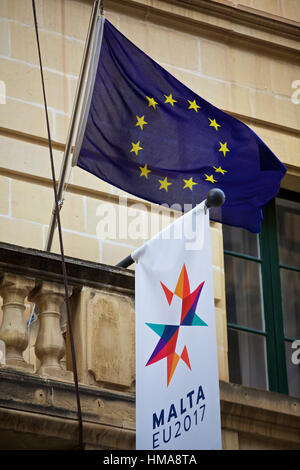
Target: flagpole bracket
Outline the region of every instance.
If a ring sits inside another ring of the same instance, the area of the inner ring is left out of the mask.
[[[121,267],[126,268],[130,266],[135,262],[132,257],[133,256],[129,255],[127,257],[122,260],[117,264],[116,263],[116,267]]]

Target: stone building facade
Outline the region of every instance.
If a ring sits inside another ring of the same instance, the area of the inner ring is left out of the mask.
[[[0,0],[0,84],[0,205],[1,295],[4,306],[0,338],[6,342],[6,365],[0,368],[5,390],[0,392],[1,434],[6,436],[3,444],[7,448],[35,448],[72,448],[76,440],[76,411],[68,339],[62,313],[63,293],[58,256],[43,254],[53,203],[53,195],[41,85],[31,0]],[[288,169],[281,188],[298,194],[300,186],[299,132],[300,122],[300,76],[299,55],[300,1],[294,0],[105,0],[105,16],[126,36],[187,86],[214,105],[246,123],[264,140]],[[120,190],[75,167],[70,176],[61,214],[65,249],[71,274],[70,291],[83,409],[86,448],[134,448],[134,392],[135,370],[134,345],[134,271],[112,267],[173,219],[168,211],[155,212],[152,205]],[[221,224],[211,222],[216,324],[224,449],[299,449],[300,397],[231,383],[229,368],[223,237]],[[36,0],[39,27],[56,170],[59,174],[92,5],[90,0]],[[100,223],[101,208],[104,204],[129,223],[139,217],[139,227],[135,234],[122,233],[121,227],[117,227],[116,237],[108,237]],[[34,303],[39,306],[39,320],[30,325],[29,345],[26,339],[26,324]],[[58,238],[54,238],[53,253],[59,253]],[[54,337],[47,335],[47,328],[54,330]],[[48,311],[56,312],[53,319]],[[64,337],[67,343],[65,356]]]

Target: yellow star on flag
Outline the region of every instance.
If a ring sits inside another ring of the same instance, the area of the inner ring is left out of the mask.
[[[149,176],[149,175],[147,174],[151,172],[152,171],[147,168],[147,164],[146,163],[144,167],[139,167],[139,168],[141,171],[140,177],[144,176],[147,180]]]
[[[213,175],[208,176],[206,173],[205,176],[206,177],[205,180],[208,181],[213,182],[211,183],[215,183],[218,181],[214,179],[213,176]]]
[[[217,131],[219,126],[220,127],[222,126],[218,124],[217,123],[215,119],[213,119],[213,120],[209,118],[208,118],[210,121],[210,126],[214,127]]]
[[[173,104],[177,102],[177,101],[173,99],[172,94],[168,95],[170,96],[164,95],[166,99],[165,102],[165,103],[169,103],[173,106],[172,107],[175,105]]]
[[[219,151],[223,152],[225,158],[226,155],[226,151],[227,152],[231,151],[227,148],[227,142],[224,143],[224,144],[220,142],[219,141],[220,146],[221,146],[219,150]]]
[[[143,130],[143,126],[147,124],[148,124],[144,119],[145,116],[140,116],[142,117],[136,116],[137,120],[136,126],[140,126],[141,130]]]
[[[223,169],[219,166],[218,168],[214,166],[213,168],[215,169],[215,172],[218,172],[222,174],[223,175],[228,171]]]
[[[193,189],[193,185],[197,185],[199,183],[194,182],[192,176],[189,180],[183,179],[183,180],[185,184],[183,188],[183,189],[188,188],[192,191]]]
[[[137,156],[139,151],[142,149],[143,149],[140,145],[140,141],[136,142],[138,143],[133,143],[132,141],[132,150],[131,148],[130,152],[134,152],[136,155]]]
[[[146,97],[148,100],[148,106],[150,107],[154,107],[152,108],[156,109],[156,105],[158,105],[158,104],[155,100],[154,98],[151,98],[147,96]]]
[[[174,184],[167,181],[167,177],[165,177],[164,180],[159,180],[160,186],[159,190],[164,189],[165,189],[166,192],[168,192],[168,186]]]
[[[198,112],[198,108],[200,108],[200,106],[196,104],[196,100],[190,101],[191,100],[186,100],[188,101],[190,105],[188,109],[193,109],[197,112]]]

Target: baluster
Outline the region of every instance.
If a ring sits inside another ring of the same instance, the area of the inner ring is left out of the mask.
[[[35,346],[35,353],[41,363],[37,373],[41,375],[54,377],[66,380],[72,380],[73,376],[72,372],[64,370],[61,365],[61,360],[65,354],[65,343],[60,326],[61,309],[65,296],[65,290],[62,285],[52,282],[44,282],[31,293],[30,300],[36,303],[39,311],[38,317],[39,321],[39,329]],[[72,289],[69,289],[69,296],[72,292]]]
[[[35,280],[18,275],[5,273],[0,284],[0,294],[3,299],[3,319],[0,331],[0,339],[5,342],[6,350],[6,365],[15,368],[31,371],[33,370],[33,365],[26,363],[23,357],[23,351],[27,348],[28,342],[28,329],[24,319],[24,312],[25,308],[24,301],[26,297],[34,287]]]

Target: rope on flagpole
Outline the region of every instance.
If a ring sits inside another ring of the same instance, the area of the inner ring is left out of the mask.
[[[64,252],[59,206],[58,191],[57,192],[53,153],[48,112],[46,96],[43,70],[39,38],[37,17],[36,13],[35,0],[32,0],[32,4],[35,28],[38,52],[42,85],[45,112],[49,147],[51,170],[55,202],[56,212],[56,217],[58,229],[60,247],[63,278],[65,291],[65,298],[69,331],[71,352],[72,360],[73,372],[77,405],[79,433],[78,437],[79,449],[83,450],[83,426],[79,390],[77,369],[74,342],[71,319],[71,313],[67,275]]]
[[[59,211],[60,211],[62,207],[65,200],[65,194],[67,191],[70,181],[72,173],[72,165],[69,169],[69,174],[64,183],[63,190],[58,202],[59,204]],[[55,206],[52,212],[53,216],[55,216],[56,210]],[[47,248],[47,246],[46,245],[43,249],[48,251]]]

